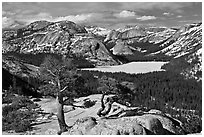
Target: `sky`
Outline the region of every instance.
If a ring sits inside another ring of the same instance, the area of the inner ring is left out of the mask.
[[[74,22],[78,24],[87,25],[93,25],[110,28],[117,28],[122,27],[126,25],[140,25],[155,26],[176,27],[191,23],[198,22],[202,21],[202,2],[75,2],[14,2],[2,2],[2,27],[7,28],[10,26],[17,24],[28,24],[35,21],[40,20],[45,20],[53,22],[63,20],[69,20]]]

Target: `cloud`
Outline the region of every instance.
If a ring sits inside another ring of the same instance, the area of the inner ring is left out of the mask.
[[[130,19],[130,16],[132,20],[133,18],[131,17],[134,17],[135,20],[135,18],[142,21],[149,20],[154,20],[158,18],[154,16],[141,16],[136,14],[136,12],[125,10],[121,11],[120,13],[116,13],[112,15],[118,18],[122,18],[120,19],[129,17]]]
[[[182,9],[186,7],[196,6],[195,3],[187,2],[82,2],[43,2],[39,3],[35,2],[13,2],[15,3],[9,2],[3,2],[2,6],[3,10],[5,9],[10,10],[14,10],[19,9],[23,11],[26,10],[32,10],[40,12],[46,11],[51,12],[55,17],[58,13],[62,14],[60,15],[65,17],[66,13],[78,14],[92,12],[96,12],[111,11],[116,12],[122,10],[142,11],[147,10],[149,11],[157,9],[162,10],[167,10],[177,12],[175,11],[181,12],[185,9]]]
[[[72,22],[79,23],[84,22],[89,20],[95,16],[95,14],[94,13],[82,14],[76,15],[60,16],[54,17],[49,14],[49,13],[42,12],[40,13],[39,13],[35,15],[30,16],[29,14],[29,16],[21,15],[17,16],[16,20],[24,21],[25,22],[29,23],[39,20],[45,20],[49,21],[54,22],[65,20],[74,21]]]
[[[14,25],[16,21],[23,22],[26,24],[28,24],[35,21],[42,20],[46,20],[51,22],[55,22],[64,20],[68,20],[73,22],[78,23],[88,22],[95,19],[95,20],[101,17],[101,16],[95,13],[82,14],[76,15],[60,16],[54,17],[50,15],[51,14],[44,12],[42,12],[37,14],[30,16],[32,15],[28,15],[20,14],[14,17],[13,18],[9,17],[6,16],[2,18],[2,27],[5,28],[10,27]],[[5,13],[4,14],[5,16]]]
[[[37,14],[26,14],[28,15],[24,14],[19,14],[13,17],[14,20],[26,22],[28,24],[35,21],[40,20],[45,20],[49,21],[52,20],[52,17],[49,13],[41,12]]]
[[[14,20],[10,18],[6,17],[3,17],[2,20],[2,28],[5,28],[11,26],[13,23],[14,25]]]
[[[92,13],[88,14],[84,14],[76,15],[71,15],[63,17],[59,17],[53,18],[52,22],[53,21],[57,21],[66,20],[72,21],[76,23],[87,21],[93,17],[94,17],[94,14]]]
[[[2,16],[15,15],[15,13],[14,12],[6,11],[2,11]]]
[[[37,20],[46,20],[50,21],[69,20],[77,23],[81,23],[89,25],[108,26],[114,26],[118,24],[123,24],[125,25],[129,23],[137,23],[146,24],[150,22],[144,20],[151,20],[151,22],[156,22],[156,23],[160,22],[164,24],[174,25],[178,23],[178,19],[182,19],[183,18],[178,18],[177,15],[181,15],[185,17],[185,19],[191,19],[195,13],[200,16],[193,18],[201,18],[202,7],[202,3],[194,2],[195,3],[187,2],[82,2],[58,2],[54,3],[50,2],[35,3],[27,2],[29,3],[23,2],[2,2],[2,13],[3,17],[6,15],[5,22],[20,21],[26,22],[26,24]],[[177,18],[177,20],[169,22],[171,16],[167,16],[171,14],[171,13],[175,13],[174,14],[171,19]],[[16,15],[12,15],[13,12]],[[162,17],[156,17],[160,15]],[[164,13],[165,15],[161,15]],[[167,21],[167,17],[169,18]],[[6,25],[6,23],[3,24]]]
[[[27,25],[35,21],[44,20],[52,22],[55,22],[64,20],[68,20],[73,22],[78,23],[90,22],[90,21],[99,19],[101,16],[100,14],[94,13],[89,13],[73,15],[63,16],[57,16],[55,17],[50,14],[51,13],[42,12],[35,14],[23,14],[25,13],[15,15],[11,13],[8,12],[2,11],[2,16],[3,14],[2,21],[2,27],[5,28],[14,26],[16,23],[17,22],[21,22],[25,25]],[[13,16],[9,16],[10,14],[14,15]]]
[[[177,22],[185,23],[189,23],[202,22],[202,20],[181,20]]]
[[[39,12],[36,16],[35,14],[33,18],[40,19],[48,19],[53,17],[48,13],[42,12],[40,14]]]
[[[118,17],[119,18],[133,17],[136,16],[136,13],[131,11],[125,10],[124,10],[119,13],[114,14],[114,16]]]
[[[164,10],[168,10],[181,13],[182,12],[183,12],[182,8],[187,7],[189,7],[193,5],[193,3],[187,2],[126,2],[125,4],[125,2],[121,4],[123,9],[135,10],[135,11],[152,10],[157,9]]]
[[[175,15],[173,13],[165,12],[163,14],[164,16],[168,16]]]
[[[164,12],[163,15],[168,16],[171,14],[168,12]]]
[[[142,17],[138,17],[137,19],[142,21],[151,20],[155,20],[157,18],[154,16],[140,16]]]
[[[184,17],[182,15],[178,15],[177,18],[179,18]]]

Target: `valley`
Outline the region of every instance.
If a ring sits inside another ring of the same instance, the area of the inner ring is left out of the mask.
[[[202,130],[202,22],[198,22],[184,25],[176,28],[172,27],[132,25],[127,25],[122,28],[113,29],[97,26],[83,25],[67,20],[50,22],[52,21],[39,20],[21,27],[6,29],[2,29],[2,84],[3,134],[52,135],[50,134],[75,135],[141,135],[147,135],[151,134],[160,135],[170,135],[174,134],[178,135],[200,133]],[[121,110],[115,117],[108,117],[107,113],[103,118],[97,113],[102,106],[103,95],[106,103],[112,100],[112,107],[108,113],[112,113]],[[124,109],[136,108],[138,109],[133,111]]]

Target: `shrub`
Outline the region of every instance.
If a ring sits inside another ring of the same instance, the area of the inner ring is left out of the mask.
[[[32,129],[31,124],[33,120],[33,116],[32,112],[26,111],[9,111],[7,115],[3,117],[3,131],[12,130],[14,130],[16,132],[22,132]]]
[[[34,101],[32,102],[38,102],[42,100],[40,98],[36,98],[32,100]]]
[[[37,118],[38,112],[41,110],[39,109],[35,109],[39,107],[26,97],[22,96],[15,96],[17,97],[13,97],[13,101],[8,105],[4,106],[2,109],[2,130],[4,131],[13,130],[16,132],[22,132],[33,129],[32,128],[32,124],[35,120]]]
[[[89,108],[95,105],[96,101],[86,100],[83,105],[84,105],[85,108]]]
[[[15,95],[11,94],[6,94],[6,95],[2,97],[2,102],[3,104],[7,104],[12,103],[12,102],[15,97]]]

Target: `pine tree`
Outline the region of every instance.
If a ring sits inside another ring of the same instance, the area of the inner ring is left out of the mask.
[[[65,102],[73,103],[73,98],[77,96],[84,87],[84,82],[83,78],[79,75],[73,65],[71,60],[66,58],[65,58],[61,61],[56,59],[51,56],[48,56],[40,66],[40,77],[46,84],[41,87],[41,93],[42,91],[45,95],[47,94],[55,96],[56,98],[57,116],[60,129],[61,130],[57,133],[60,134],[65,131],[69,128],[65,121],[64,112],[64,110],[63,110]],[[66,98],[66,99],[63,98],[67,97]]]

